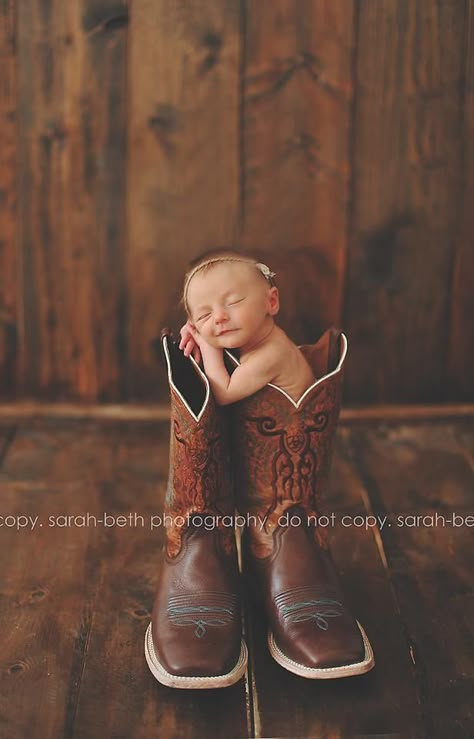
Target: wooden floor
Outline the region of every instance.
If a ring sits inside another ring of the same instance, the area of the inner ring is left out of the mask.
[[[164,532],[158,521],[151,531],[152,516],[160,516],[168,466],[168,422],[106,422],[51,419],[1,421],[0,432],[0,613],[1,637],[0,736],[12,739],[101,739],[290,737],[326,739],[362,737],[449,739],[474,736],[474,628],[473,551],[473,498],[474,420],[469,418],[434,421],[365,421],[339,425],[331,485],[325,500],[325,514],[335,513],[331,530],[332,551],[349,601],[373,644],[377,667],[365,676],[325,681],[302,680],[280,668],[267,653],[264,628],[250,608],[246,613],[246,636],[250,654],[249,677],[233,687],[217,691],[178,691],[159,686],[149,671],[143,655],[143,638],[150,618]],[[389,518],[377,527],[355,526],[367,515]],[[407,526],[413,515],[426,516],[417,527]],[[113,525],[84,520],[88,513]]]

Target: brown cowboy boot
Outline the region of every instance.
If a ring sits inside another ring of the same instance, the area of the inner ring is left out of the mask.
[[[307,678],[335,678],[368,672],[375,665],[372,650],[363,628],[353,617],[345,600],[329,548],[326,529],[317,525],[320,496],[329,475],[334,438],[340,410],[343,369],[348,341],[343,333],[333,328],[327,330],[316,344],[300,347],[317,378],[297,402],[277,386],[269,384],[251,396],[233,405],[233,444],[239,509],[250,519],[244,538],[244,573],[265,610],[269,626],[268,643],[273,658],[287,670]],[[228,352],[235,365],[239,361]]]
[[[212,688],[229,686],[241,678],[245,671],[247,662],[247,649],[241,635],[240,585],[234,531],[234,505],[229,476],[229,449],[223,409],[214,403],[207,378],[193,358],[186,358],[168,331],[163,331],[162,344],[167,366],[171,397],[171,428],[169,477],[164,509],[166,530],[166,541],[151,622],[145,635],[145,655],[150,670],[161,684],[179,688]]]

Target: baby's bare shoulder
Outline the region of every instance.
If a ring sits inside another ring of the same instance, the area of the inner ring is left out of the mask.
[[[288,351],[294,352],[298,350],[298,348],[296,345],[288,336],[283,330],[278,327],[278,331],[275,333],[274,338],[272,343],[272,347],[274,351],[280,354],[283,352]]]
[[[264,374],[268,381],[279,372],[282,359],[282,347],[273,341],[269,341],[245,354],[242,354],[240,358],[240,365],[253,372],[258,371]]]
[[[261,351],[265,351],[264,361],[268,363],[277,373],[286,366],[289,357],[293,355],[298,350],[296,346],[281,329],[280,331],[275,337],[273,341],[269,342],[267,346]]]
[[[253,349],[247,353],[241,355],[240,360],[241,364],[251,363],[252,365],[257,364],[267,364],[275,362],[278,358],[281,351],[281,347],[278,347],[275,342],[268,342],[265,344]]]

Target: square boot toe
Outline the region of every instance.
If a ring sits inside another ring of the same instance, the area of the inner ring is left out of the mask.
[[[303,629],[292,629],[290,634],[275,633],[275,641],[282,652],[292,660],[309,668],[321,669],[339,667],[352,664],[356,664],[363,661],[365,653],[365,649],[362,637],[356,623],[347,628],[333,628],[331,633],[319,630],[314,623],[310,626],[306,625]]]
[[[177,635],[176,639],[170,639],[168,634],[166,641],[160,641],[153,636],[153,644],[157,658],[166,671],[171,675],[187,677],[210,677],[224,675],[230,672],[238,661],[240,650],[240,639],[236,640],[223,639],[217,643],[215,633],[201,639],[183,639],[183,635]]]

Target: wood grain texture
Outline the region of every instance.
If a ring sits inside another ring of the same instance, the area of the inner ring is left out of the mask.
[[[172,0],[137,0],[133,5],[130,34],[131,51],[129,72],[132,83],[129,100],[128,218],[129,225],[128,282],[130,369],[132,379],[129,391],[129,398],[167,399],[167,385],[162,365],[157,366],[153,350],[165,325],[178,330],[185,316],[178,306],[185,271],[191,258],[204,250],[234,241],[238,214],[239,181],[238,172],[239,37],[240,11],[238,0],[194,0],[187,2]]]
[[[245,1],[243,91],[242,106],[242,242],[248,250],[270,265],[276,273],[282,299],[281,324],[296,341],[315,339],[329,324],[341,322],[347,241],[347,212],[351,174],[350,151],[351,107],[353,100],[352,63],[354,36],[353,3],[342,0],[326,3],[315,0],[277,0],[271,3]]]
[[[246,637],[251,657],[248,680],[219,691],[179,691],[160,686],[149,672],[143,653],[143,637],[149,621],[161,561],[162,525],[151,531],[148,521],[161,513],[168,472],[169,423],[143,422],[121,423],[41,419],[0,424],[0,515],[41,517],[34,531],[0,526],[0,622],[3,626],[1,711],[3,732],[18,739],[38,739],[114,737],[197,739],[204,737],[308,737],[348,739],[385,736],[394,739],[462,739],[472,734],[473,619],[472,532],[469,527],[342,527],[342,515],[386,515],[393,524],[399,514],[440,515],[472,515],[472,487],[474,464],[474,427],[471,419],[414,423],[404,421],[339,427],[330,486],[325,491],[322,513],[335,515],[336,526],[330,528],[331,548],[347,597],[373,644],[376,666],[370,673],[354,678],[324,681],[303,680],[280,668],[268,655],[264,620],[250,602],[246,610]],[[85,525],[49,526],[49,516],[88,514],[94,517],[125,515],[127,525]]]
[[[178,691],[161,686],[150,673],[144,657],[144,634],[149,622],[159,571],[164,530],[156,520],[162,511],[167,476],[169,424],[132,423],[127,425],[43,421],[19,426],[4,458],[0,452],[0,488],[3,515],[40,516],[35,530],[2,529],[0,556],[1,580],[0,621],[8,625],[2,643],[3,672],[0,705],[4,730],[16,737],[55,739],[60,736],[156,737],[197,739],[207,735],[237,739],[248,735],[244,680],[226,691]],[[11,427],[0,427],[0,444],[11,436]],[[75,516],[68,525],[59,526],[61,516]],[[82,524],[80,517],[90,515],[90,524]],[[121,515],[126,525],[110,522]],[[51,515],[59,524],[53,528],[49,523]],[[150,529],[152,515],[157,527]]]
[[[123,263],[124,259],[125,96],[126,30],[128,17],[126,5],[115,0],[69,3],[20,0],[18,38],[19,47],[20,167],[20,252],[22,292],[20,387],[23,393],[45,398],[104,399],[122,396],[127,370],[125,338],[126,325]]]
[[[150,620],[161,560],[161,549],[164,539],[164,527],[159,525],[152,531],[148,525],[153,516],[157,519],[162,510],[166,486],[168,458],[168,424],[132,424],[121,430],[117,426],[106,443],[113,462],[106,481],[102,486],[102,508],[116,515],[136,515],[137,525],[112,528],[103,540],[104,553],[100,561],[101,581],[100,591],[95,602],[93,627],[89,636],[87,661],[81,676],[81,689],[74,722],[74,735],[85,737],[95,735],[146,738],[158,734],[167,737],[199,739],[209,733],[219,738],[246,736],[245,687],[243,681],[226,691],[188,691],[172,690],[159,684],[150,673],[145,661],[143,648],[144,634]]]
[[[33,401],[0,404],[0,419],[18,418],[29,419],[50,418],[77,419],[112,420],[126,422],[136,420],[148,421],[170,420],[170,403],[152,405],[127,403],[120,405],[109,403],[105,404],[69,403],[41,403]],[[458,419],[474,416],[474,404],[445,404],[432,406],[424,405],[385,406],[381,405],[350,408],[342,408],[341,419],[344,423],[359,423],[383,419],[387,421],[398,421],[402,419],[414,421],[424,419],[435,421],[441,419]]]
[[[92,622],[105,547],[101,543],[100,530],[93,528],[64,528],[48,526],[49,516],[72,515],[87,511],[96,512],[100,509],[101,486],[97,472],[102,463],[107,470],[107,449],[98,442],[97,434],[84,433],[79,438],[76,431],[59,426],[47,429],[31,426],[19,429],[0,470],[0,489],[3,515],[39,517],[35,528],[17,530],[3,525],[1,542],[2,596],[0,603],[1,621],[5,624],[2,651],[3,672],[2,676],[1,709],[3,729],[13,736],[41,736],[51,739],[61,736],[70,736],[79,692],[78,687]],[[87,461],[87,476],[78,469],[81,458],[83,465]],[[70,453],[76,439],[78,452]]]
[[[465,3],[457,0],[418,0],[408,3],[385,0],[359,3],[355,105],[353,206],[350,225],[351,239],[344,318],[350,345],[347,374],[347,399],[362,402],[426,402],[451,398],[446,382],[449,345],[449,323],[454,247],[461,213],[463,138],[463,44]]]
[[[346,405],[472,402],[474,282],[473,213],[474,183],[473,0],[364,0],[273,0],[133,0],[81,0],[63,3],[58,0],[6,0],[1,4],[0,57],[0,400],[80,403],[168,403],[166,375],[160,358],[159,333],[165,325],[177,331],[185,316],[179,305],[184,271],[201,250],[231,244],[260,258],[275,270],[282,300],[278,322],[297,343],[314,342],[331,323],[343,327],[349,338],[345,399]]]
[[[17,325],[19,309],[17,287],[17,200],[18,196],[17,183],[18,154],[17,139],[17,59],[16,37],[17,15],[16,3],[12,0],[8,0],[0,5],[0,398],[14,398],[17,392],[18,330]]]
[[[459,232],[455,250],[451,302],[451,313],[448,366],[446,397],[461,400],[472,396],[472,378],[474,374],[474,332],[473,327],[474,305],[474,127],[474,4],[472,0],[466,0],[466,8],[463,45],[465,65],[463,127],[463,181],[464,189],[462,202],[463,206]]]
[[[424,735],[433,739],[469,736],[473,731],[474,717],[472,699],[474,675],[473,631],[474,609],[472,526],[474,520],[472,504],[474,425],[461,423],[455,425],[448,423],[438,426],[421,425],[415,428],[405,423],[391,430],[383,426],[352,433],[355,463],[367,492],[373,512],[377,515],[388,515],[391,525],[380,531],[395,598],[410,647],[423,721]],[[468,441],[469,454],[458,442],[459,435]],[[418,522],[405,516],[421,516]],[[470,516],[471,525],[461,522]]]

